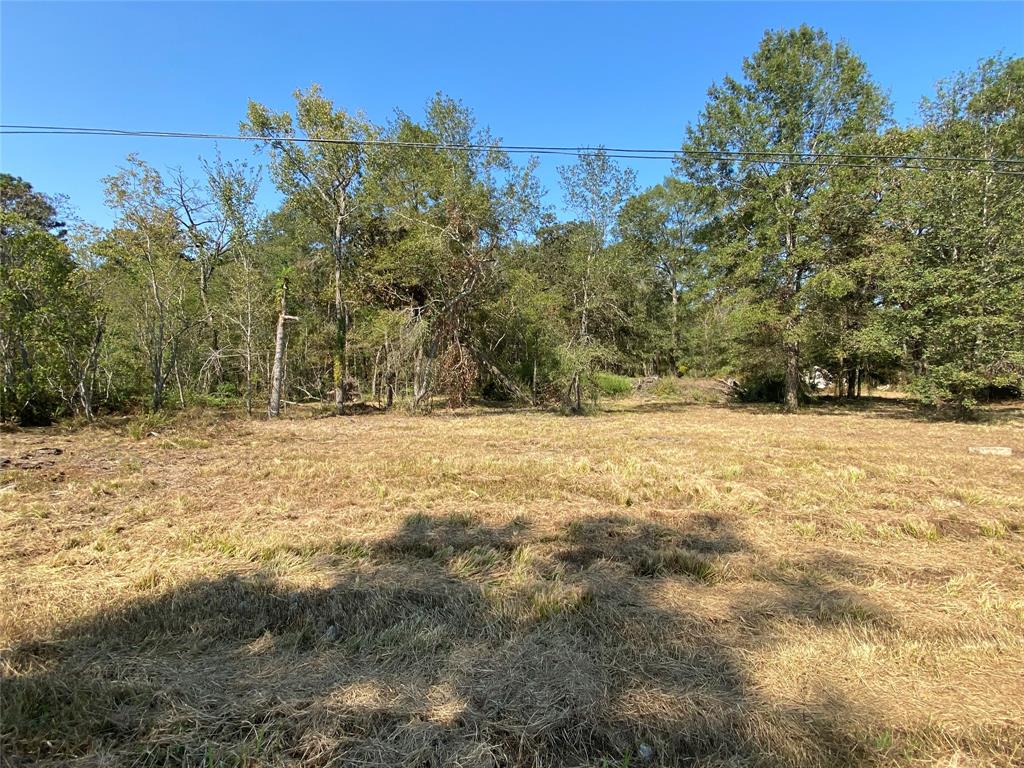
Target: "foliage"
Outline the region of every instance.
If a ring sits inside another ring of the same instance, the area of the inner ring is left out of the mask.
[[[103,320],[88,273],[75,261],[64,224],[58,217],[58,202],[33,190],[30,183],[7,174],[0,174],[0,364],[3,370],[0,385],[0,420],[16,420],[23,424],[45,424],[58,415],[71,413],[80,408],[90,416],[96,379],[96,357],[103,334]]]
[[[336,105],[316,86],[296,91],[293,110],[279,112],[251,101],[241,128],[269,160],[269,174],[284,200],[276,210],[260,210],[260,171],[214,157],[196,179],[132,156],[104,182],[115,224],[104,232],[66,219],[62,200],[41,195],[22,179],[0,174],[0,358],[3,364],[0,418],[26,424],[101,410],[243,404],[251,415],[269,395],[281,286],[288,281],[288,320],[281,346],[284,403],[331,401],[338,413],[355,400],[427,410],[439,402],[461,407],[475,397],[560,405],[576,413],[599,397],[628,391],[631,378],[659,376],[666,393],[690,386],[676,376],[737,379],[746,398],[780,400],[793,409],[809,388],[851,398],[878,382],[902,385],[925,402],[966,411],[993,392],[1019,393],[1024,382],[1024,181],[988,163],[945,163],[925,172],[907,161],[841,163],[836,154],[1004,159],[1024,155],[1024,60],[994,58],[940,85],[915,126],[889,126],[887,101],[858,56],[817,29],[769,31],[736,76],[712,86],[700,117],[688,129],[673,175],[648,190],[636,190],[635,174],[601,148],[578,153],[578,162],[559,169],[566,207],[561,220],[544,207],[533,159],[519,164],[463,103],[438,92],[417,119],[400,111],[384,126]]]
[[[887,104],[862,63],[844,43],[832,44],[822,32],[803,26],[795,30],[766,33],[757,52],[744,61],[742,81],[729,77],[709,90],[709,100],[696,125],[690,126],[679,165],[703,190],[709,212],[716,216],[712,242],[728,285],[743,293],[743,303],[738,309],[736,330],[740,347],[753,352],[757,367],[749,372],[769,376],[780,374],[786,380],[785,401],[788,408],[797,408],[800,373],[801,328],[810,300],[809,286],[823,268],[825,235],[810,214],[814,198],[828,187],[828,171],[819,164],[786,162],[802,155],[843,151],[858,139],[874,132],[886,117]],[[707,153],[737,153],[732,160],[707,158]]]
[[[595,383],[602,394],[611,396],[624,394],[633,391],[633,380],[627,377],[605,372],[597,372],[594,377]]]

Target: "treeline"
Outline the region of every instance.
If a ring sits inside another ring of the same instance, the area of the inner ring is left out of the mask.
[[[545,206],[532,159],[522,162],[500,148],[463,104],[438,94],[420,122],[400,112],[383,127],[337,107],[316,87],[296,92],[294,112],[278,113],[252,102],[240,130],[255,139],[284,203],[269,214],[256,205],[262,170],[213,157],[199,178],[158,170],[134,156],[103,182],[116,223],[108,230],[62,223],[62,205],[8,174],[0,178],[0,353],[3,367],[0,417],[26,424],[45,423],[57,416],[197,402],[243,403],[250,413],[278,412],[283,401],[328,402],[341,413],[353,401],[426,409],[438,401],[458,406],[472,397],[555,403],[580,411],[596,395],[600,373],[735,376],[748,396],[777,399],[793,410],[813,386],[854,397],[869,383],[899,383],[929,403],[970,409],[986,392],[1019,392],[1024,380],[1024,166],[1005,160],[1024,157],[1024,59],[993,58],[939,86],[914,126],[893,125],[887,99],[849,47],[807,27],[767,34],[738,77],[712,86],[703,112],[687,131],[671,177],[650,190],[637,190],[634,174],[599,149],[558,170],[571,220],[558,221]]]

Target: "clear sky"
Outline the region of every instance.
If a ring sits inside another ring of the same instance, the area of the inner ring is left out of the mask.
[[[678,148],[686,123],[696,118],[710,84],[729,73],[738,74],[742,58],[754,51],[765,29],[808,23],[848,42],[894,101],[896,119],[908,121],[934,83],[996,52],[1024,55],[1024,3],[631,3],[613,4],[451,3],[98,3],[0,2],[1,122],[234,133],[251,97],[279,109],[289,107],[291,91],[317,81],[336,103],[384,122],[396,107],[418,117],[426,100],[438,89],[464,101],[491,130],[509,144],[594,145]],[[41,192],[67,194],[85,219],[108,225],[100,178],[112,172],[130,151],[160,167],[198,168],[197,156],[215,150],[211,143],[138,138],[5,136],[0,141],[0,168],[29,180]],[[657,183],[671,166],[665,161],[635,161],[642,185]],[[556,158],[543,161],[542,180],[558,205]],[[251,156],[251,147],[235,144],[220,147],[224,156]]]

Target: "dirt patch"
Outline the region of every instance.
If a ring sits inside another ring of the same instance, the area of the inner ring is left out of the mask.
[[[61,456],[64,452],[63,448],[49,447],[35,449],[22,454],[17,457],[6,457],[0,456],[0,469],[22,469],[26,470],[47,468],[54,465],[57,461],[51,457]]]

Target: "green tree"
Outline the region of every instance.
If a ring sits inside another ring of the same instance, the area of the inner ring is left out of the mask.
[[[143,358],[150,391],[150,405],[155,411],[163,407],[167,382],[173,374],[178,387],[179,399],[184,405],[184,390],[179,362],[194,344],[189,334],[205,319],[199,308],[193,263],[183,257],[187,243],[179,227],[174,210],[167,206],[167,191],[162,177],[156,170],[135,156],[129,156],[127,165],[116,174],[105,179],[107,203],[117,214],[115,226],[97,247],[109,277],[106,301],[111,311],[116,337],[133,346],[133,359]]]
[[[696,124],[690,127],[677,165],[692,181],[707,188],[711,211],[718,217],[716,256],[723,261],[728,282],[743,302],[743,310],[736,315],[747,359],[757,365],[762,375],[783,375],[786,408],[796,410],[801,381],[800,322],[807,305],[804,288],[822,264],[822,237],[808,213],[814,194],[828,183],[827,164],[791,163],[803,156],[840,151],[854,139],[876,132],[887,115],[887,102],[868,75],[865,66],[844,43],[832,44],[823,32],[804,26],[794,30],[766,33],[757,52],[744,61],[742,81],[729,77],[709,90],[709,99]]]
[[[988,387],[1021,388],[1024,378],[1024,205],[1024,176],[999,173],[1020,168],[989,163],[967,165],[946,163],[947,170],[905,173],[889,187],[879,227],[892,255],[892,267],[886,289],[892,330],[902,342],[916,390],[925,401],[969,410]],[[939,84],[936,96],[923,102],[923,127],[895,133],[894,138],[922,155],[981,157],[991,160],[1024,156],[1024,59],[986,59],[975,70]]]
[[[335,342],[333,352],[333,381],[336,411],[341,414],[345,404],[346,338],[349,321],[349,310],[345,300],[345,281],[351,270],[351,257],[346,248],[352,233],[349,225],[355,212],[354,205],[366,163],[366,146],[363,141],[376,135],[376,129],[361,116],[355,116],[335,107],[332,101],[326,98],[317,84],[304,91],[295,91],[295,116],[287,112],[274,112],[262,104],[250,101],[248,111],[248,119],[241,124],[242,133],[263,139],[260,145],[270,150],[272,175],[279,189],[287,196],[289,204],[301,208],[310,219],[318,224],[330,249],[333,260],[333,318],[335,326]],[[303,142],[294,139],[315,139],[321,141]]]
[[[0,385],[0,420],[14,419],[23,424],[46,424],[54,417],[82,406],[87,416],[92,416],[91,378],[96,368],[94,350],[99,341],[94,332],[94,306],[88,293],[82,289],[82,271],[76,264],[64,236],[63,224],[57,220],[55,207],[23,180],[5,175],[0,180],[3,202],[0,219],[0,363],[3,367]]]
[[[463,104],[438,93],[427,106],[425,121],[421,124],[400,113],[388,136],[402,144],[377,154],[365,195],[383,227],[377,246],[360,265],[367,290],[391,311],[404,314],[401,348],[411,353],[413,405],[428,406],[435,387],[440,387],[454,406],[463,403],[484,370],[498,377],[478,310],[494,286],[495,265],[517,233],[524,230],[537,211],[537,193],[531,166],[517,167],[486,130],[479,129],[471,112]]]
[[[560,266],[572,282],[571,297],[578,327],[563,352],[571,373],[567,394],[573,408],[578,412],[582,407],[581,397],[584,379],[592,376],[594,368],[606,354],[592,328],[595,306],[614,311],[616,306],[612,299],[617,278],[616,267],[620,264],[609,247],[623,206],[635,190],[635,171],[617,165],[602,147],[596,151],[582,154],[574,165],[559,167],[561,184],[567,204],[583,225],[572,230],[571,247],[566,250]]]
[[[3,244],[0,248],[0,358],[3,368],[3,379],[0,388],[0,420],[12,419],[23,424],[48,424],[53,417],[75,408],[77,387],[91,376],[95,366],[86,364],[86,371],[76,372],[70,368],[71,362],[82,358],[82,349],[91,342],[92,307],[86,294],[80,290],[80,275],[68,245],[39,223],[41,218],[30,219],[18,212],[0,211],[0,226],[3,230]],[[86,415],[91,417],[91,401],[85,399]]]
[[[4,173],[0,173],[0,210],[6,213],[15,214],[28,222],[61,238],[66,235],[65,223],[59,219],[55,202],[45,195],[35,191],[30,183],[20,178]]]
[[[693,185],[670,176],[662,183],[630,199],[623,208],[618,222],[624,244],[651,270],[656,289],[669,300],[669,316],[657,318],[668,327],[668,347],[659,354],[669,371],[696,369],[705,373],[718,368],[710,353],[705,354],[704,345],[694,343],[701,330],[715,314],[717,304],[709,255],[702,238],[708,222],[700,199],[700,190]],[[647,335],[657,334],[657,328],[648,328]]]

